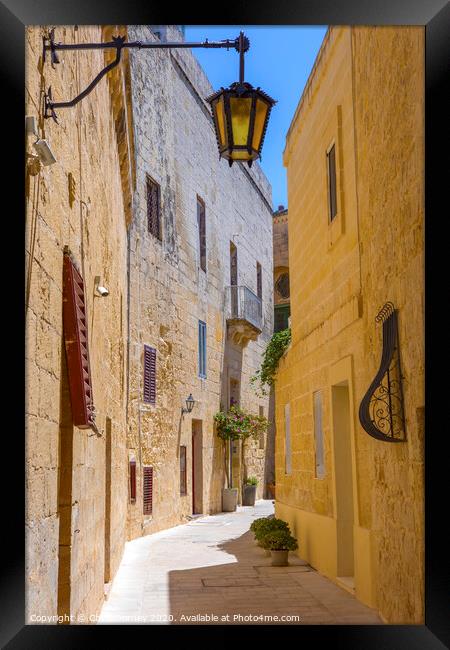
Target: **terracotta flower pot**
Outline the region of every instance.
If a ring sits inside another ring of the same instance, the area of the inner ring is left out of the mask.
[[[288,557],[289,551],[287,550],[271,550],[272,563],[271,561],[272,566],[288,566]]]

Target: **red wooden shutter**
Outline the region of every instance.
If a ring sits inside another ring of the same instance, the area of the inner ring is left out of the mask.
[[[153,490],[153,467],[145,466],[143,468],[143,514],[145,515],[152,514]]]
[[[133,502],[137,501],[136,500],[136,462],[135,460],[131,460],[130,462],[129,460],[130,478],[130,500]]]
[[[83,279],[76,266],[67,248],[64,252],[63,273],[63,320],[65,347],[67,363],[72,415],[73,424],[80,428],[96,428],[89,357],[87,323],[87,315]]]
[[[144,345],[144,393],[143,400],[148,403],[155,404],[156,402],[156,349],[146,345]]]

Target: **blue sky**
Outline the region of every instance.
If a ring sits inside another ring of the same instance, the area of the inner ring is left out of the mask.
[[[234,39],[242,28],[250,41],[250,48],[245,57],[245,80],[255,86],[259,86],[277,101],[272,111],[263,147],[261,165],[272,186],[274,208],[281,204],[287,206],[286,172],[282,162],[282,155],[285,145],[285,138],[298,103],[326,31],[327,26],[211,26],[185,26],[185,41],[223,40],[227,38]],[[215,90],[228,85],[238,80],[238,54],[235,50],[217,49],[192,49],[210,80]]]

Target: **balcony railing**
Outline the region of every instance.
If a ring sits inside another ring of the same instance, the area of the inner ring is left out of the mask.
[[[262,331],[262,300],[247,287],[235,285],[226,287],[227,293],[227,318],[247,321],[249,323],[260,331]]]

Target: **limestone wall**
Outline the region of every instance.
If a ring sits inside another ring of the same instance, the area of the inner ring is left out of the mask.
[[[41,118],[42,94],[51,84],[54,101],[69,100],[86,87],[105,64],[103,51],[60,54],[61,63],[53,69],[49,61],[42,65],[42,27],[26,28],[26,114],[38,117],[40,135],[48,141],[58,162],[26,177],[26,284],[26,539],[27,621],[33,614],[52,616],[60,612],[88,616],[98,612],[104,597],[105,533],[106,438],[107,418],[111,420],[111,460],[109,482],[111,489],[110,550],[109,575],[113,575],[119,563],[125,538],[126,500],[123,496],[127,489],[125,406],[126,385],[125,360],[127,287],[126,282],[126,206],[123,199],[123,185],[109,81],[104,80],[76,107],[58,111],[59,124]],[[62,275],[63,249],[68,245],[84,276],[93,392],[100,434],[72,427],[67,383],[62,325]],[[56,40],[67,42],[93,42],[102,40],[101,27],[56,27]],[[110,292],[107,298],[94,297],[94,278],[97,274]],[[27,141],[27,153],[34,154],[31,136]],[[58,609],[58,574],[60,582],[60,600]]]
[[[424,617],[424,29],[420,27],[359,28],[352,30],[358,196],[361,249],[361,267],[364,292],[363,336],[366,363],[354,374],[361,375],[361,386],[365,385],[378,368],[381,352],[380,328],[374,324],[374,317],[387,299],[391,300],[399,312],[399,338],[405,408],[407,443],[394,445],[371,443],[370,481],[376,487],[362,509],[365,518],[371,522],[377,573],[377,600],[380,611],[390,622],[423,623]]]
[[[228,380],[233,375],[241,381],[241,405],[257,413],[261,404],[268,413],[268,400],[257,398],[249,386],[249,379],[259,366],[262,352],[272,332],[273,309],[271,189],[257,163],[249,170],[236,164],[230,169],[225,161],[219,161],[209,107],[203,99],[214,91],[193,55],[186,50],[150,51],[130,53],[131,61],[137,168],[134,220],[130,235],[130,360],[128,422],[128,452],[137,458],[137,503],[129,505],[129,536],[134,537],[181,523],[192,513],[192,419],[201,420],[203,440],[203,510],[204,514],[221,511],[221,490],[224,483],[223,449],[213,430],[213,414],[228,405]],[[244,350],[235,350],[226,342],[225,287],[230,284],[229,250],[231,240],[238,248],[238,284],[246,285],[256,293],[256,261],[262,265],[264,328],[258,340],[250,342]],[[142,402],[142,356],[144,343],[157,349],[157,397],[155,407]],[[147,229],[146,174],[160,184],[163,235],[161,243]],[[143,517],[141,473],[139,463],[153,465],[153,515]],[[200,268],[197,219],[197,195],[204,201],[206,214],[207,273]],[[207,323],[207,379],[198,377],[198,320]],[[257,495],[262,496],[264,452],[256,442],[253,451],[249,451],[249,474],[257,473],[261,480]],[[181,444],[187,447],[187,496],[180,496],[180,476],[178,450]],[[130,39],[157,40],[148,26],[129,27]],[[181,419],[181,408],[190,392],[196,400],[194,411]],[[182,38],[177,30],[169,28],[168,41]]]
[[[292,343],[280,365],[276,385],[276,475],[277,513],[289,521],[300,541],[299,553],[326,575],[338,582],[341,576],[353,578],[356,596],[377,610],[390,623],[423,623],[423,403],[423,28],[331,28],[327,34],[290,128],[285,153],[288,176]],[[407,443],[391,444],[373,439],[363,430],[358,417],[359,405],[379,367],[381,356],[381,327],[374,322],[376,314],[386,301],[392,301],[399,313],[399,333],[406,419]],[[328,222],[326,151],[334,142],[337,150],[337,217]],[[317,475],[313,400],[315,391],[322,391],[325,475]],[[289,401],[291,412],[292,474],[285,474],[285,434],[284,407]],[[343,428],[344,412],[339,401],[343,391],[347,391],[349,416]]]

